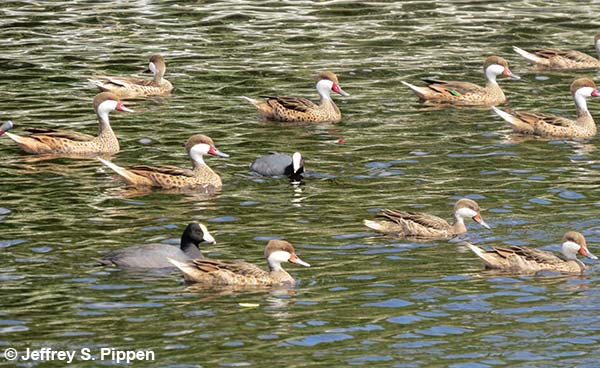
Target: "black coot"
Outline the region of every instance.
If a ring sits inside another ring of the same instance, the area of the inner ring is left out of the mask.
[[[261,157],[257,159],[250,165],[250,169],[255,172],[264,176],[270,176],[274,177],[279,176],[287,176],[293,181],[301,181],[304,170],[304,161],[300,153],[296,152],[291,156],[276,152],[272,152],[267,155]]]
[[[172,246],[165,244],[152,244],[129,247],[112,252],[98,261],[103,265],[129,268],[169,268],[174,267],[166,257],[184,262],[189,260],[203,257],[198,245],[202,242],[215,243],[215,241],[208,231],[205,225],[197,223],[190,223],[184,231],[181,238],[180,247]]]

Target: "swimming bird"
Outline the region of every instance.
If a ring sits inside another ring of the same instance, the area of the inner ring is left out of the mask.
[[[173,166],[162,166],[136,165],[124,168],[117,165],[107,160],[98,157],[99,161],[116,172],[127,184],[137,187],[160,187],[166,189],[189,189],[211,191],[222,187],[222,182],[220,176],[211,169],[204,161],[203,156],[207,154],[223,157],[228,157],[230,156],[217,150],[212,139],[205,135],[197,134],[190,137],[185,146],[187,152],[191,160],[193,165],[192,169],[185,169]]]
[[[439,217],[424,213],[419,212],[399,211],[391,210],[387,209],[383,210],[379,216],[380,220],[365,220],[363,221],[366,226],[382,233],[404,237],[409,237],[431,239],[438,239],[451,237],[461,234],[466,233],[467,229],[464,223],[464,218],[471,218],[482,226],[488,229],[490,228],[481,217],[479,204],[470,199],[464,198],[457,201],[454,207],[454,222],[451,224]]]
[[[286,176],[295,182],[300,182],[302,179],[302,175],[304,172],[304,161],[300,153],[296,152],[291,156],[275,152],[270,152],[269,154],[258,158],[250,164],[250,170],[264,176],[271,176],[275,177],[280,176]]]
[[[164,244],[151,244],[128,247],[114,251],[99,260],[102,265],[126,268],[169,268],[174,266],[167,258],[173,259],[182,262],[204,257],[198,245],[203,242],[215,244],[215,240],[204,224],[193,222],[187,225],[181,237],[180,247],[172,246]]]
[[[268,264],[268,272],[253,264],[237,260],[232,261],[212,259],[198,259],[188,262],[181,262],[173,259],[169,260],[183,273],[186,280],[190,282],[195,282],[213,286],[226,285],[249,286],[268,286],[284,284],[295,284],[294,278],[281,267],[281,263],[285,262],[289,262],[301,265],[307,267],[311,266],[299,258],[296,254],[292,244],[283,240],[270,240],[263,251]]]
[[[341,119],[341,113],[339,109],[332,99],[330,93],[332,91],[343,96],[350,96],[340,86],[336,75],[332,72],[326,71],[319,74],[316,88],[320,96],[320,103],[316,104],[308,99],[299,97],[260,96],[266,98],[266,102],[242,96],[245,100],[256,107],[259,113],[264,119],[285,122],[339,122]]]
[[[156,54],[150,57],[148,68],[145,73],[153,73],[153,79],[151,80],[134,77],[100,76],[94,79],[89,79],[90,82],[98,87],[102,91],[107,91],[112,92],[119,97],[123,99],[132,98],[138,98],[152,96],[166,96],[172,91],[173,87],[171,83],[164,78],[166,67],[164,59],[161,55]]]
[[[449,103],[457,105],[468,105],[470,106],[483,105],[487,106],[501,104],[505,102],[506,98],[502,90],[496,80],[497,76],[502,75],[515,79],[521,79],[509,70],[508,63],[504,58],[497,56],[490,56],[484,61],[483,68],[486,81],[485,88],[472,83],[463,82],[424,79],[428,86],[420,87],[403,81],[401,82],[407,86],[422,100],[440,103]]]
[[[541,49],[534,52],[529,52],[515,46],[513,46],[514,51],[529,61],[534,64],[535,68],[540,69],[553,69],[557,70],[574,69],[579,69],[600,68],[600,60],[582,52],[574,50],[563,50],[552,48]],[[597,53],[600,54],[600,32],[595,35],[594,41],[594,45]]]
[[[598,259],[595,255],[591,254],[587,247],[585,238],[581,233],[573,231],[568,231],[564,236],[562,240],[561,255],[551,252],[523,246],[493,246],[490,250],[486,250],[471,244],[466,244],[484,263],[486,268],[500,270],[515,273],[535,273],[541,271],[552,271],[566,273],[582,273],[586,268],[585,264],[578,259],[576,255],[578,253],[591,259]]]
[[[126,108],[121,102],[118,97],[111,93],[107,92],[97,94],[93,101],[93,106],[98,118],[99,130],[98,136],[94,136],[75,132],[51,129],[47,128],[31,128],[25,130],[31,133],[29,136],[22,136],[6,132],[13,126],[12,122],[7,122],[2,125],[2,134],[7,136],[14,141],[26,152],[32,154],[83,154],[106,153],[118,153],[120,148],[118,140],[110,125],[109,118],[109,112],[116,110],[127,112],[133,112],[133,110]]]
[[[587,108],[587,99],[591,97],[600,97],[600,93],[596,89],[596,85],[591,79],[585,78],[579,78],[572,83],[570,88],[576,108],[576,119],[572,120],[564,117],[545,113],[510,111],[504,111],[492,106],[493,111],[503,119],[508,122],[516,133],[529,134],[538,136],[549,137],[580,138],[596,136],[597,130],[596,125],[593,118]]]

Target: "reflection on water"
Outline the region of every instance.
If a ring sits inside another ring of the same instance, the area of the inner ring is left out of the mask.
[[[527,49],[551,46],[571,48],[594,54],[590,40],[596,20],[592,7],[562,3],[432,2],[355,3],[342,1],[257,3],[242,1],[199,3],[134,1],[113,3],[12,1],[2,7],[0,78],[4,98],[0,121],[11,119],[20,127],[56,128],[90,133],[98,126],[89,104],[96,92],[85,80],[96,74],[135,75],[153,52],[165,55],[169,79],[177,87],[170,98],[129,101],[136,114],[118,115],[111,121],[122,148],[117,162],[180,166],[189,161],[181,145],[193,133],[212,136],[231,158],[208,163],[223,178],[224,188],[214,195],[135,190],[114,179],[93,159],[24,156],[7,137],[0,137],[2,156],[0,191],[2,307],[0,311],[0,345],[23,349],[49,346],[66,349],[107,346],[124,349],[154,349],[160,366],[305,365],[335,366],[376,364],[399,367],[441,366],[458,367],[520,366],[593,367],[600,357],[595,348],[600,330],[597,263],[583,276],[520,276],[488,274],[473,254],[460,251],[460,240],[480,245],[527,245],[557,251],[559,238],[567,229],[584,232],[591,252],[600,240],[600,222],[597,218],[597,175],[600,168],[595,139],[580,141],[533,139],[512,134],[509,126],[487,109],[424,106],[399,81],[433,77],[482,83],[481,60],[492,53],[505,57],[521,81],[500,82],[508,99],[507,108],[573,115],[573,104],[566,92],[575,77],[597,75],[597,71],[535,72],[512,49],[512,44]],[[92,260],[123,246],[160,241],[176,245],[184,225],[193,220],[205,222],[219,242],[203,250],[206,256],[262,263],[264,239],[286,238],[312,267],[302,271],[289,267],[300,286],[290,290],[209,290],[187,286],[176,271],[135,273],[97,267]],[[412,210],[444,215],[457,199],[466,196],[477,200],[492,231],[468,224],[469,233],[454,241],[422,242],[377,236],[361,224],[382,207]],[[340,124],[277,124],[262,122],[240,96],[276,94],[316,98],[312,77],[320,70],[334,70],[352,96],[336,100],[344,116]],[[249,173],[248,164],[267,151],[302,152],[308,169],[304,185],[292,187],[286,179],[257,178]],[[588,107],[595,117],[600,108],[592,99]]]

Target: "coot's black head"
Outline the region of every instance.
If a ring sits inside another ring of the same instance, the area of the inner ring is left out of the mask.
[[[182,245],[190,242],[197,246],[199,244],[203,242],[214,244],[216,243],[215,239],[209,232],[206,226],[200,223],[193,222],[189,223],[183,233],[181,241]]]

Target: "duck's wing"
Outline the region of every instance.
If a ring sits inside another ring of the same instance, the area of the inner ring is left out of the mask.
[[[570,60],[577,63],[583,63],[588,62],[595,59],[589,55],[575,50],[566,50],[554,49],[550,48],[548,49],[544,49],[536,51],[535,54],[540,57],[548,59],[558,58],[562,58]]]
[[[521,258],[526,261],[541,264],[559,264],[564,263],[563,259],[553,253],[529,247],[517,246],[495,246],[491,249],[497,254],[503,258],[508,259],[516,256]]]
[[[468,82],[452,81],[437,80],[429,79],[422,80],[427,83],[427,87],[441,94],[451,96],[457,97],[468,94],[473,93],[479,93],[483,88],[473,83]]]
[[[298,97],[276,96],[260,96],[267,99],[270,104],[274,102],[280,105],[286,109],[293,110],[301,112],[306,112],[310,110],[315,108],[317,105],[313,102],[305,98]]]
[[[94,139],[95,137],[91,135],[69,131],[58,130],[45,128],[30,128],[25,130],[30,132],[32,138],[39,139],[45,137],[55,138],[66,139],[74,141],[89,141]]]
[[[195,176],[193,171],[189,169],[182,168],[174,166],[164,165],[160,166],[140,165],[132,165],[134,166],[127,167],[127,169],[139,175],[145,175],[153,173],[168,175],[173,176],[178,176],[193,177]]]
[[[403,221],[410,221],[418,224],[428,228],[443,230],[447,229],[449,226],[448,222],[441,218],[436,216],[420,212],[402,211],[392,210],[388,209],[384,209],[379,216],[380,217],[385,219],[399,224]]]
[[[205,273],[212,274],[217,277],[221,273],[226,273],[230,274],[229,277],[235,276],[249,278],[261,278],[268,274],[266,271],[253,264],[242,261],[231,261],[212,259],[196,259],[191,262],[200,270]]]
[[[546,124],[558,127],[567,127],[572,125],[573,121],[569,119],[559,116],[551,114],[544,113],[524,112],[510,112],[515,116],[524,122],[531,125],[538,124]]]

